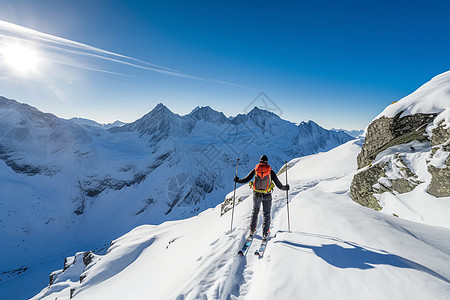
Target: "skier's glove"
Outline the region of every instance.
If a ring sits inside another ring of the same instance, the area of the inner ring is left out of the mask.
[[[289,184],[287,184],[284,186],[284,190],[288,191],[290,188]]]
[[[238,182],[239,181],[239,177],[237,176],[234,177],[234,182]]]

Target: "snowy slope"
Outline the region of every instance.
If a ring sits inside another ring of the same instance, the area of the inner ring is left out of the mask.
[[[32,299],[69,299],[71,293],[76,299],[447,299],[450,295],[450,229],[411,222],[390,216],[357,205],[348,196],[349,185],[356,168],[356,156],[360,149],[360,142],[352,141],[328,152],[292,160],[288,171],[290,190],[291,232],[287,232],[286,202],[285,193],[278,190],[274,193],[272,235],[264,258],[259,259],[251,254],[258,245],[261,238],[258,234],[248,256],[242,257],[236,255],[247,231],[252,200],[248,198],[235,208],[234,229],[230,233],[230,212],[220,218],[220,207],[213,208],[187,220],[167,222],[157,226],[140,226],[116,240],[104,255],[85,255],[81,252],[66,260],[66,270],[54,272],[54,283]],[[244,184],[237,192],[241,197],[250,196],[251,191]],[[82,256],[89,257],[85,266]]]

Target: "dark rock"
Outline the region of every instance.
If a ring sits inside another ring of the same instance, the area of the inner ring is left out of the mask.
[[[386,162],[374,165],[370,165],[364,169],[360,170],[354,177],[350,189],[351,198],[356,202],[364,206],[377,210],[381,209],[374,194],[381,194],[385,192],[396,193],[400,194],[407,193],[415,189],[418,185],[422,183],[418,178],[417,175],[412,172],[398,153],[393,158],[391,164],[396,166],[395,167],[404,178],[399,178],[391,179],[386,177],[386,168],[395,168],[388,162]],[[380,182],[381,177],[386,179]]]
[[[83,262],[85,266],[87,266],[93,261],[94,255],[92,252],[93,251],[88,251],[90,252],[85,252],[83,255]]]
[[[385,177],[385,167],[389,164],[385,163],[372,166],[370,166],[366,169],[362,170],[356,174],[353,178],[352,183],[350,189],[350,193],[352,200],[364,206],[377,210],[381,210],[381,207],[378,203],[377,199],[373,196],[374,192],[373,186],[377,183],[380,178]]]
[[[81,276],[80,274],[80,283],[82,283],[87,276],[86,274],[82,274]]]
[[[75,263],[75,257],[73,261],[69,261],[69,259],[67,258],[65,258],[64,263],[63,272],[66,271],[69,267]]]
[[[54,282],[56,278],[57,274],[58,273],[54,272],[50,274],[49,281],[49,285],[52,285]]]
[[[370,164],[375,158],[377,154],[390,147],[401,144],[404,144],[415,140],[420,141],[424,141],[428,140],[426,133],[426,126],[433,121],[437,114],[418,114],[407,116],[400,118],[401,113],[393,118],[382,117],[373,121],[368,127],[366,137],[361,151],[357,158],[358,168],[362,168]]]
[[[428,170],[432,177],[430,184],[427,191],[430,194],[436,197],[449,197],[450,195],[450,156],[446,161],[447,167],[442,169],[432,166],[428,166]]]
[[[447,144],[447,147],[450,139],[450,126],[448,126],[445,129],[445,125],[442,120],[441,124],[440,122],[437,127],[432,130],[432,132],[431,145],[434,146],[442,144]]]
[[[428,165],[428,172],[433,176],[427,190],[428,193],[436,197],[450,197],[450,154],[445,161],[446,168],[438,168],[432,165]],[[437,127],[432,130],[432,134],[431,143],[433,147],[431,153],[431,158],[435,155],[437,151],[442,151],[450,153],[450,125],[447,129],[445,125],[442,121]]]

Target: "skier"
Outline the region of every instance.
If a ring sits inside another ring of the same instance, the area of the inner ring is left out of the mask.
[[[289,190],[289,184],[283,185],[280,181],[275,173],[268,164],[268,159],[266,155],[262,155],[260,158],[260,162],[246,177],[241,179],[237,176],[235,176],[234,181],[238,183],[246,183],[254,178],[254,181],[250,183],[253,189],[253,207],[250,228],[250,236],[253,236],[256,231],[257,222],[261,204],[263,205],[263,239],[265,240],[269,233],[271,217],[271,213],[272,197],[271,193],[275,184],[279,189],[286,191]]]

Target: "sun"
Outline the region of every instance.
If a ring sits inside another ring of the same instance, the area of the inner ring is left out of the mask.
[[[5,66],[9,67],[9,69],[18,75],[27,76],[25,75],[30,75],[36,72],[38,68],[40,60],[38,51],[32,47],[19,44],[11,43],[12,44],[3,45],[0,49],[0,57],[3,62]]]

